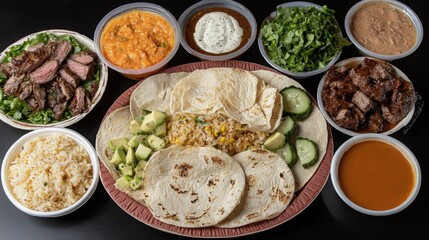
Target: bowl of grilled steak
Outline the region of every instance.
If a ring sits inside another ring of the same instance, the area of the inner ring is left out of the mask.
[[[75,32],[66,30],[48,30],[29,35],[17,41],[1,53],[0,58],[0,119],[11,126],[22,129],[31,130],[46,127],[66,127],[80,120],[95,107],[101,98],[106,87],[108,75],[107,66],[100,61],[94,50],[93,41],[85,36]]]
[[[353,136],[362,133],[380,133],[388,135],[393,133],[409,123],[414,113],[416,98],[416,93],[412,83],[403,72],[391,64],[381,60],[365,57],[355,57],[343,61],[330,68],[322,78],[319,84],[317,92],[317,98],[319,107],[327,120],[334,128],[348,135]]]

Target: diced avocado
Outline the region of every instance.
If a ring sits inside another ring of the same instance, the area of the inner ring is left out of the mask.
[[[151,114],[153,115],[153,119],[154,119],[156,125],[159,126],[166,122],[166,119],[167,117],[165,112],[162,112],[157,110],[153,110]]]
[[[139,161],[138,165],[134,168],[135,176],[135,177],[139,177],[141,178],[143,176],[143,172],[145,167],[148,162],[144,160],[140,161]]]
[[[159,137],[165,137],[167,133],[167,124],[165,121],[164,123],[160,125],[155,128],[154,134]]]
[[[128,146],[132,148],[137,148],[140,143],[142,143],[142,141],[147,137],[144,135],[136,135],[132,137],[128,142]]]
[[[109,147],[114,151],[118,148],[122,148],[124,150],[128,150],[128,138],[124,137],[120,138],[114,139],[110,139],[108,142]]]
[[[136,135],[140,133],[141,122],[137,120],[132,120],[129,127],[130,131],[133,135]]]
[[[152,149],[148,147],[143,144],[139,144],[135,152],[135,156],[138,161],[147,160],[152,152]]]
[[[118,169],[123,177],[125,175],[132,176],[133,176],[133,167],[128,165],[124,163],[121,163],[118,165]]]
[[[140,127],[140,129],[143,133],[144,134],[149,134],[156,128],[156,124],[152,116],[154,115],[150,114],[144,118],[144,119]]]
[[[162,139],[154,135],[149,135],[147,140],[148,142],[149,147],[150,147],[155,151],[157,151],[165,147],[165,141]]]
[[[131,184],[130,185],[133,190],[136,190],[140,188],[142,183],[142,178],[135,177],[131,182]]]
[[[110,161],[113,165],[117,166],[121,163],[125,163],[125,153],[123,149],[124,148],[116,148],[116,149]]]
[[[146,109],[143,109],[141,115],[140,114],[140,119],[143,120],[145,116],[151,113],[151,111]]]
[[[128,151],[127,152],[125,160],[126,165],[133,167],[135,166],[136,160],[135,153],[134,149],[130,147]]]
[[[267,139],[266,140],[263,145],[264,147],[265,148],[269,150],[276,150],[284,146],[285,144],[286,138],[283,134],[276,132],[273,134]]]
[[[129,188],[132,180],[133,179],[128,176],[123,176],[119,178],[118,178],[115,183],[115,185],[117,188],[121,188],[124,189]]]

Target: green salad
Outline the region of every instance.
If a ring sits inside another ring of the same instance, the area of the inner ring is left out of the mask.
[[[341,51],[342,47],[347,46],[351,44],[348,40],[342,37],[340,29],[334,15],[335,11],[324,6],[320,9],[309,7],[302,8],[294,7],[290,8],[278,7],[275,18],[265,21],[260,31],[262,43],[270,59],[276,64],[284,68],[293,72],[302,72],[316,70],[324,67]]]
[[[7,80],[7,75],[0,71],[0,111],[6,115],[23,122],[27,122],[35,124],[48,124],[65,120],[71,118],[72,116],[71,112],[67,109],[64,113],[63,118],[59,120],[55,119],[53,110],[47,107],[40,111],[34,113],[28,103],[13,95],[7,96],[4,92],[3,88]],[[57,35],[50,33],[41,33],[36,35],[34,38],[28,39],[21,44],[10,47],[1,61],[3,63],[7,63],[11,62],[13,58],[21,54],[30,47],[40,43],[46,44],[52,40],[64,40],[68,42],[72,45],[71,53],[78,53],[88,49],[85,45],[81,44],[76,38],[70,35]],[[87,90],[90,86],[91,82],[99,83],[100,79],[101,68],[101,64],[96,64],[94,73],[92,77],[83,83],[83,87]]]

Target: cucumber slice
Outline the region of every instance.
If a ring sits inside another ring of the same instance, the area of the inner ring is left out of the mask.
[[[297,137],[296,141],[296,145],[297,153],[302,165],[304,168],[308,168],[312,166],[317,162],[318,158],[318,149],[316,144],[312,141],[306,138]]]
[[[294,86],[289,87],[285,88],[280,92],[283,98],[283,109],[284,113],[293,117],[298,120],[303,120],[307,118],[310,114],[312,109],[312,103],[310,98],[304,89],[298,88]]]
[[[285,160],[285,161],[288,166],[291,167],[296,163],[297,159],[297,155],[295,147],[290,143],[286,143],[283,147],[275,151]]]
[[[296,123],[294,119],[292,117],[288,116],[284,118],[279,126],[275,131],[281,133],[286,136],[287,139],[289,139],[289,137],[293,135],[296,129]]]

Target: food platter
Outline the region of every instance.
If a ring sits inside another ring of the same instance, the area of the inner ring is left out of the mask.
[[[145,224],[162,231],[184,236],[203,238],[216,238],[235,237],[247,235],[270,229],[288,221],[308,207],[321,191],[328,177],[332,158],[334,150],[333,143],[332,134],[329,126],[327,126],[328,136],[328,144],[326,153],[319,167],[313,176],[301,190],[296,192],[292,201],[285,211],[275,218],[270,220],[266,220],[241,227],[233,228],[218,228],[214,227],[198,228],[191,229],[173,226],[162,222],[153,217],[149,209],[126,194],[115,188],[115,180],[104,165],[100,163],[100,177],[103,185],[107,192],[117,205],[130,215]],[[250,71],[255,70],[262,70],[275,71],[271,69],[254,63],[239,61],[214,61],[212,62],[200,62],[181,65],[164,70],[163,73],[190,72],[199,69],[204,69],[218,67],[236,68]],[[129,104],[130,96],[142,81],[127,90],[120,96],[115,101],[108,110],[105,117],[115,110]],[[312,105],[316,105],[314,99]]]

